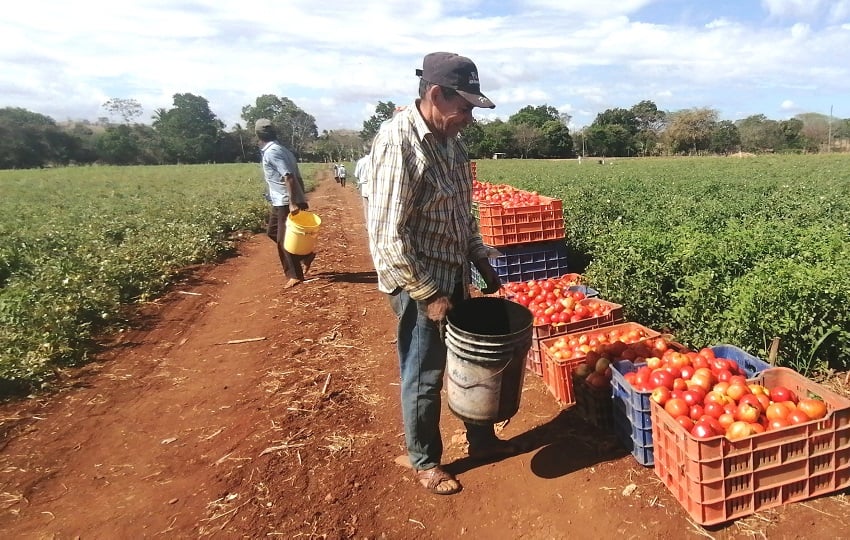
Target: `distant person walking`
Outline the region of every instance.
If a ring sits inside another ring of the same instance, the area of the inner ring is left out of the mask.
[[[337,174],[339,174],[339,184],[343,187],[345,187],[345,167],[346,166],[341,163],[340,163],[337,169]]]
[[[340,183],[339,170],[339,165],[335,163],[332,166],[333,172],[333,176],[336,183]]]
[[[368,222],[368,191],[370,183],[369,176],[370,162],[371,158],[368,153],[357,161],[355,167],[354,174],[357,179],[357,184],[362,198],[364,209],[364,217],[367,224]]]
[[[278,142],[276,129],[269,119],[258,119],[254,126],[262,156],[262,168],[267,187],[267,196],[271,204],[270,212],[267,224],[267,234],[276,244],[281,266],[287,278],[284,288],[290,288],[303,282],[305,273],[309,270],[316,253],[302,256],[292,254],[285,250],[284,245],[287,218],[291,214],[295,215],[299,212],[308,208],[303,181],[298,168],[295,156]]]

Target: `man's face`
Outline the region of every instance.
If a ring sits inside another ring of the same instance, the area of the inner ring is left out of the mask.
[[[436,92],[434,98],[435,107],[438,113],[434,119],[434,124],[444,137],[455,137],[464,128],[473,122],[473,105],[459,95],[454,95],[450,97],[446,97],[441,88],[436,88]]]

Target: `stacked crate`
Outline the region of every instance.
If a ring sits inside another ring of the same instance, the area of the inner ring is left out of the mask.
[[[560,277],[569,273],[562,202],[558,199],[538,196],[533,198],[536,204],[512,205],[508,203],[473,200],[472,212],[478,223],[484,244],[499,251],[500,255],[488,259],[503,283],[517,282]],[[538,375],[543,375],[539,350],[539,338],[536,331],[528,362],[529,369]],[[485,288],[484,280],[473,265],[471,271],[472,283],[481,289]],[[477,181],[477,168],[472,161],[471,166],[474,182],[477,187],[488,185]],[[507,191],[532,195],[508,186],[501,186]]]

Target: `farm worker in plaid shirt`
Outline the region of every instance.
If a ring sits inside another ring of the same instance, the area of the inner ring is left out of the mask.
[[[467,150],[458,138],[459,132],[473,121],[473,107],[494,108],[494,104],[481,93],[477,70],[471,59],[444,51],[425,55],[420,76],[419,99],[382,124],[371,148],[368,217],[370,249],[378,277],[378,289],[387,294],[398,319],[398,348],[401,376],[401,405],[408,458],[420,484],[435,494],[452,494],[462,489],[457,480],[440,466],[443,448],[439,427],[440,395],[448,354],[439,329],[449,309],[468,294],[470,260],[486,282],[485,294],[495,292],[500,286],[499,277],[488,261],[488,254],[471,211],[472,180]],[[517,452],[513,445],[497,438],[492,425],[466,425],[470,456],[476,459],[500,458]]]

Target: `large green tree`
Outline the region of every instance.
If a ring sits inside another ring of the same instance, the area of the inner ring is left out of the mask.
[[[666,113],[658,109],[654,102],[648,100],[644,100],[633,106],[630,110],[635,119],[636,131],[634,138],[635,146],[639,153],[644,156],[652,154],[666,123]]]
[[[508,118],[508,124],[514,128],[514,139],[517,149],[522,157],[568,157],[573,155],[573,143],[568,126],[570,119],[570,115],[561,113],[555,108],[546,104],[538,106],[527,105]]]
[[[54,120],[48,116],[23,109],[7,107],[0,109],[0,168],[26,168],[41,167],[52,163],[65,164],[72,158],[78,141],[59,128]]]
[[[741,138],[741,145],[743,150],[749,152],[760,152],[781,150],[784,146],[784,137],[778,121],[768,119],[764,114],[757,114],[745,118],[736,122]]]
[[[189,163],[202,163],[214,160],[219,137],[224,125],[210,109],[208,101],[203,97],[186,93],[173,95],[173,108],[168,110],[157,110],[153,124],[154,129],[159,133],[164,154],[168,162]]]
[[[318,137],[318,130],[314,117],[303,110],[290,99],[286,97],[279,97],[269,94],[257,97],[254,105],[247,105],[242,108],[242,118],[246,121],[246,125],[252,128],[257,119],[264,118],[271,120],[278,132],[278,140],[289,148],[296,156],[300,156],[309,144]]]
[[[727,155],[736,151],[740,148],[741,140],[737,126],[731,121],[725,120],[718,123],[711,137],[711,151],[721,154]]]
[[[691,108],[670,113],[668,125],[663,137],[671,153],[685,153],[696,155],[709,151],[711,146],[712,136],[716,128],[718,115],[716,110],[708,108]]]
[[[141,153],[137,140],[134,136],[130,126],[121,123],[120,125],[107,127],[105,131],[97,140],[97,151],[103,161],[109,164],[120,165],[126,165],[138,163]]]
[[[612,108],[598,114],[589,128],[585,130],[585,143],[588,151],[591,155],[604,156],[630,156],[635,154],[633,140],[638,131],[638,124],[633,111],[621,108]]]

